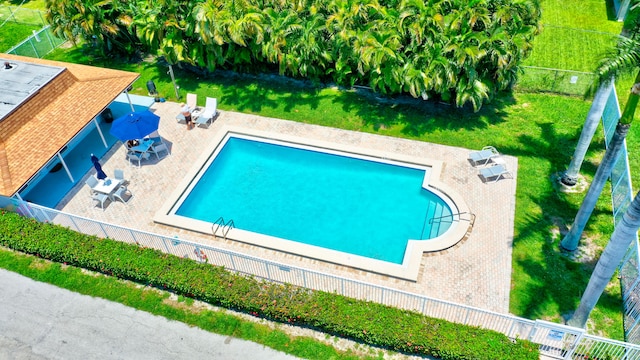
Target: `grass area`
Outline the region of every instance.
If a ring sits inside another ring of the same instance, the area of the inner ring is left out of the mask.
[[[339,351],[329,344],[334,338],[327,335],[327,343],[308,337],[292,337],[276,325],[275,329],[262,322],[251,321],[237,315],[228,313],[223,310],[210,309],[200,306],[191,299],[180,296],[172,298],[171,293],[154,288],[144,287],[137,284],[98,274],[88,272],[81,269],[47,261],[31,256],[21,254],[0,248],[0,267],[23,275],[38,281],[46,282],[76,292],[117,302],[144,311],[188,324],[215,333],[247,340],[305,359],[345,359],[381,359],[385,351],[365,346],[359,346],[357,351]]]
[[[619,34],[622,28],[622,23],[617,21],[612,6],[613,1],[609,0],[604,1],[600,0],[542,0],[541,4],[543,11],[543,24],[548,25],[565,26],[563,27],[572,28]]]
[[[601,0],[570,1],[552,0],[542,0],[542,32],[535,38],[531,56],[523,64],[528,66],[584,72],[591,72],[595,70],[606,49],[614,46],[622,29],[622,22],[617,22],[606,2]],[[592,76],[586,74],[530,69],[525,69],[517,85],[519,90],[554,92],[582,96],[591,84]],[[578,76],[577,83],[571,83],[571,76]]]
[[[573,28],[561,27],[553,25],[545,25],[540,35],[538,35],[534,41],[534,50],[531,56],[525,61],[525,65],[568,70],[591,72],[595,70],[599,60],[603,57],[605,49],[615,46],[619,33],[605,33],[589,31],[584,31]]]
[[[42,26],[20,24],[13,22],[7,22],[1,29],[3,35],[0,39],[0,52],[5,52],[26,39],[27,38],[32,35],[32,30],[39,30]]]
[[[11,21],[23,24],[37,25],[40,28],[45,25],[44,16],[42,12],[45,8],[44,1],[42,0],[26,2],[20,7],[20,2],[10,1],[0,1],[0,25],[5,21]]]

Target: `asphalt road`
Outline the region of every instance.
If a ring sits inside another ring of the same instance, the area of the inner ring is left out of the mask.
[[[296,358],[252,342],[210,333],[177,321],[173,321],[109,301],[72,292],[44,283],[34,281],[15,273],[0,269],[0,359],[154,359],[239,359],[292,360]]]

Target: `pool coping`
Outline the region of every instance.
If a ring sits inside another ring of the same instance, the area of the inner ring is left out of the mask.
[[[234,228],[230,228],[224,235],[225,239],[241,242],[309,258],[412,281],[417,281],[423,253],[441,251],[452,247],[462,240],[470,230],[472,220],[468,205],[460,195],[452,188],[439,181],[444,163],[439,160],[428,158],[421,158],[390,152],[371,149],[279,133],[256,130],[249,128],[225,125],[221,127],[207,148],[203,149],[200,155],[175,189],[166,199],[153,217],[153,222],[223,238],[222,232],[214,233],[214,223],[191,219],[173,214],[172,210],[176,204],[191,187],[201,171],[220,150],[226,138],[231,134],[235,134],[259,138],[266,141],[284,142],[299,146],[316,148],[322,151],[344,153],[386,163],[400,163],[430,169],[426,174],[422,186],[440,196],[449,206],[453,214],[469,214],[469,220],[459,215],[457,220],[453,219],[450,228],[443,234],[430,240],[408,240],[402,264],[397,264],[302,243]]]

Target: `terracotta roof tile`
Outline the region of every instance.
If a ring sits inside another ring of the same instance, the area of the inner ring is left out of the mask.
[[[0,122],[0,195],[11,196],[15,193],[49,161],[62,148],[121,93],[125,90],[140,76],[136,73],[88,66],[5,54],[0,54],[0,57],[11,60],[64,67],[64,71],[45,86],[29,100]]]

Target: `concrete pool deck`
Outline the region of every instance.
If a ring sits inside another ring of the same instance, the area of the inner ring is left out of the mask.
[[[181,108],[177,102],[154,103],[151,110],[161,117],[159,132],[169,146],[172,155],[157,160],[154,155],[139,168],[129,165],[124,147],[118,142],[101,160],[105,172],[110,176],[116,168],[124,169],[133,197],[127,205],[119,202],[109,203],[104,211],[91,200],[83,179],[63,200],[57,208],[63,211],[119,225],[170,236],[178,236],[183,239],[240,252],[293,266],[301,267],[367,282],[502,313],[508,313],[511,275],[511,259],[517,171],[517,158],[504,156],[505,161],[514,178],[500,180],[494,183],[483,183],[476,169],[466,160],[470,150],[466,149],[305,124],[239,113],[222,111],[209,128],[196,128],[188,131],[185,125],[177,123],[175,116]],[[424,156],[444,161],[440,180],[462,195],[472,213],[476,214],[476,220],[468,238],[442,253],[423,254],[417,282],[408,281],[233,241],[217,239],[212,236],[153,223],[153,216],[190,170],[195,160],[224,127],[229,126],[272,132],[379,151],[391,152],[414,157]],[[85,177],[93,175],[91,170]]]

